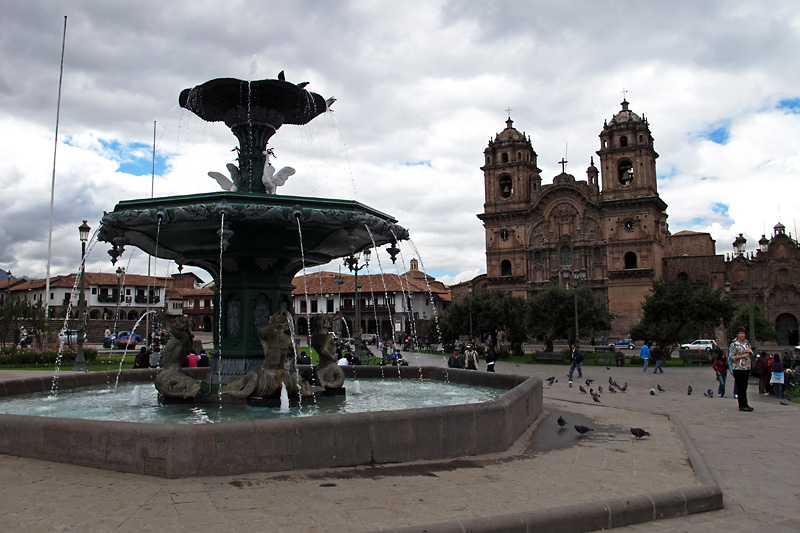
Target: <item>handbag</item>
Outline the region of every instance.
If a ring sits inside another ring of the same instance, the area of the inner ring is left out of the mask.
[[[770,383],[777,384],[783,384],[784,382],[784,373],[782,372],[773,372],[771,377],[770,379]]]

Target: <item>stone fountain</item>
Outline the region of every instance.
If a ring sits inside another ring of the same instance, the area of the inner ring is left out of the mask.
[[[376,245],[392,244],[387,251],[393,256],[398,252],[395,244],[409,235],[392,217],[353,201],[274,195],[276,187],[293,171],[272,169],[267,141],[283,124],[305,124],[327,109],[332,101],[280,79],[249,82],[231,79],[214,80],[182,92],[179,103],[205,120],[225,122],[239,139],[238,165],[229,164],[230,177],[211,175],[223,185],[223,192],[123,201],[103,217],[99,239],[110,243],[113,262],[131,245],[155,256],[204,269],[213,275],[217,292],[213,369],[181,369],[179,361],[190,339],[188,322],[180,317],[161,317],[173,338],[162,351],[166,368],[112,372],[68,373],[59,377],[59,388],[69,390],[118,382],[155,383],[163,403],[218,401],[217,391],[230,401],[249,402],[256,396],[274,397],[282,384],[303,394],[292,365],[291,278],[305,265],[319,265]],[[320,353],[322,363],[314,375],[327,391],[337,389],[345,377],[362,379],[432,381],[488,386],[506,391],[494,401],[410,409],[207,424],[169,425],[35,416],[37,400],[31,401],[32,414],[0,414],[0,453],[168,478],[350,466],[462,457],[507,450],[542,413],[542,383],[539,378],[434,367],[400,367],[387,374],[381,366],[337,367],[328,332],[335,315],[318,315],[312,319],[312,344]],[[0,398],[52,391],[52,377],[34,377],[0,382]]]
[[[275,195],[275,191],[295,170],[287,167],[276,172],[269,160],[268,140],[285,124],[304,125],[325,111],[335,101],[305,90],[304,85],[286,82],[282,71],[277,79],[246,81],[230,78],[215,79],[181,92],[179,104],[208,122],[224,122],[239,140],[237,164],[228,164],[230,179],[216,172],[208,172],[225,190],[212,193],[123,201],[103,217],[99,239],[113,245],[109,253],[114,263],[128,246],[136,246],[152,256],[176,261],[180,265],[200,267],[211,274],[215,282],[215,326],[211,376],[200,386],[175,363],[169,366],[157,386],[164,398],[191,398],[219,391],[235,398],[278,396],[282,382],[293,395],[304,387],[289,370],[293,365],[288,344],[292,330],[291,295],[293,276],[302,268],[324,264],[374,246],[391,244],[388,250],[394,262],[397,242],[408,238],[408,232],[390,216],[354,201]],[[340,388],[345,376],[328,355],[328,333],[311,338],[322,358],[314,380],[328,390]],[[189,325],[165,318],[174,338],[185,338]],[[175,342],[166,349],[179,352],[185,347]],[[318,321],[319,332],[326,333],[324,321]]]

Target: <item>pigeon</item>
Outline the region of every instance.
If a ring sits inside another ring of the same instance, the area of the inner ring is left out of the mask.
[[[710,398],[713,398],[713,391],[710,389],[708,389],[704,394],[704,396],[706,396]]]
[[[563,428],[566,424],[567,423],[563,416],[559,416],[559,417],[557,420],[558,425]]]
[[[689,385],[687,391],[687,395],[691,395],[693,390],[691,386],[692,385]]]
[[[590,431],[593,431],[593,429],[585,426],[579,425],[575,425],[575,430],[582,435],[584,435]]]
[[[655,395],[655,389],[653,389],[651,388],[649,392],[650,392],[650,395]]]
[[[585,394],[586,393],[587,393],[586,389],[581,385],[579,385],[579,388],[581,392]]]
[[[628,386],[627,382],[624,383],[624,384],[620,389],[621,392],[625,392]]]
[[[614,384],[614,380],[609,376],[608,381],[609,385],[613,385]]]
[[[587,386],[591,386],[589,385],[595,380],[587,378],[585,382]]]
[[[630,432],[638,439],[640,439],[645,436],[650,436],[650,434],[646,431],[641,428],[630,428]]]
[[[785,405],[783,406],[790,405],[787,402],[781,401],[780,400],[780,405]]]
[[[593,395],[593,399],[595,403],[601,403],[600,398],[598,395]]]
[[[553,376],[546,379],[546,380],[550,386],[551,385],[554,383],[555,379],[555,377]]]
[[[596,393],[593,388],[590,388],[589,391],[590,395],[595,396],[596,394]]]
[[[603,393],[602,386],[598,386],[598,393],[602,394]]]
[[[568,385],[571,389],[573,385],[573,384],[572,380],[571,379],[568,383]]]
[[[611,393],[615,393],[617,392],[615,388],[613,386],[609,386],[608,389],[609,392]]]
[[[606,370],[610,370],[610,367],[606,367]]]
[[[657,388],[659,392],[665,392],[665,389],[659,384],[657,384]]]

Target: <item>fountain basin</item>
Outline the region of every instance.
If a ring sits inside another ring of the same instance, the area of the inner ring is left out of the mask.
[[[542,412],[542,382],[539,378],[432,367],[402,367],[388,372],[379,367],[357,367],[358,378],[448,380],[452,382],[500,388],[507,391],[494,401],[473,404],[325,416],[194,425],[143,424],[0,414],[0,453],[118,471],[170,478],[297,470],[463,457],[507,450]],[[0,382],[0,396],[50,391],[50,380],[42,377]],[[63,375],[59,378],[60,388],[75,388],[114,382],[116,371]],[[156,372],[147,370],[125,370],[119,379],[126,382],[152,382]],[[348,377],[353,377],[354,367],[342,367]]]

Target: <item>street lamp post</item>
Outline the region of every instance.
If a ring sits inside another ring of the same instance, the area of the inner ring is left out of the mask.
[[[738,237],[734,240],[733,245],[737,257],[742,260],[746,267],[748,294],[749,318],[749,332],[748,337],[752,345],[755,342],[754,308],[753,297],[751,268],[754,262],[754,261],[747,258],[745,254],[746,248],[746,237],[745,239],[741,232]]]
[[[84,320],[85,265],[86,242],[88,241],[90,229],[85,219],[83,223],[78,227],[81,244],[81,262],[79,286],[79,303],[78,312],[77,343],[75,362],[73,370],[86,372],[87,370],[83,347],[85,329]]]
[[[573,289],[574,309],[574,342],[579,345],[579,319],[578,314],[577,291],[578,282],[583,281],[586,277],[586,271],[582,269],[580,270],[565,270],[562,274],[565,280],[565,284]]]
[[[469,341],[471,342],[473,338],[473,324],[472,307],[473,285],[469,283],[468,287],[469,297]]]
[[[361,334],[360,311],[361,311],[358,281],[358,272],[368,266],[371,253],[369,249],[363,251],[364,264],[358,265],[362,255],[361,252],[353,254],[344,259],[344,264],[354,273],[355,291],[355,318],[354,331],[357,335],[356,339],[359,339]]]

